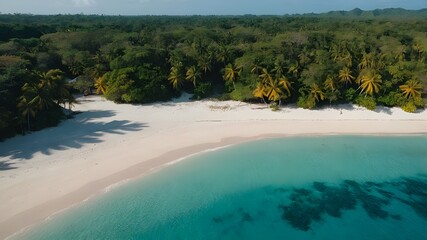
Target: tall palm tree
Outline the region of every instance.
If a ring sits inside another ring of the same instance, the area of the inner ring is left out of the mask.
[[[274,65],[274,67],[272,71],[273,72],[274,72],[277,78],[281,77],[283,74],[284,73],[282,63],[281,61],[276,61]]]
[[[242,70],[242,68],[238,66],[234,65],[234,66],[230,63],[228,64],[227,64],[224,70],[224,72],[223,79],[227,81],[231,81],[233,84],[234,90],[235,88],[235,82],[240,74]]]
[[[192,82],[195,88],[197,83],[201,75],[197,68],[193,65],[188,69],[186,73],[186,77],[185,79]]]
[[[198,66],[200,69],[204,71],[204,73],[207,73],[207,71],[211,71],[211,57],[209,55],[205,54],[206,55],[202,55],[199,59],[198,62]]]
[[[372,70],[368,70],[370,71],[366,71],[361,75],[360,80],[360,85],[359,89],[361,89],[361,95],[364,91],[366,95],[371,95],[372,97],[374,93],[378,93],[379,91],[380,86],[382,82],[381,75]]]
[[[73,60],[73,61],[68,64],[68,67],[71,73],[75,76],[77,76],[83,73],[84,69],[84,67],[82,63],[78,62]]]
[[[253,92],[253,96],[257,98],[260,98],[266,105],[266,102],[264,98],[266,94],[266,87],[262,82],[258,82],[257,86],[256,87]]]
[[[417,53],[417,57],[418,61],[423,62],[424,60],[423,53],[424,55],[424,50],[421,44],[417,43],[415,43],[412,47],[415,52]]]
[[[267,84],[272,81],[272,77],[271,75],[266,68],[262,68],[261,73],[259,76],[259,80],[260,79],[262,83]]]
[[[318,102],[325,99],[325,95],[324,93],[319,86],[315,83],[313,83],[310,87],[309,93],[312,98],[317,102]]]
[[[65,104],[70,97],[72,97],[72,95],[70,91],[70,85],[66,82],[65,78],[61,78],[57,80],[55,85],[55,89],[53,89],[53,97],[56,101],[58,105],[62,103],[63,104],[65,109]]]
[[[289,80],[284,76],[283,75],[279,78],[270,79],[266,86],[265,91],[265,96],[271,101],[279,101],[279,105],[281,105],[281,101],[282,99],[285,95],[284,91],[286,91],[289,96],[290,94],[291,84]]]
[[[334,78],[332,76],[328,76],[324,82],[324,88],[327,90],[334,91],[336,88],[336,86]]]
[[[43,88],[47,88],[52,89],[56,88],[56,85],[60,79],[61,81],[63,78],[64,73],[61,70],[57,69],[52,69],[48,71],[41,73],[37,73],[37,75],[40,81],[40,87]]]
[[[226,45],[220,45],[216,54],[216,58],[218,62],[225,64],[230,59],[230,55],[231,55],[229,47]]]
[[[279,86],[281,86],[282,89],[286,91],[289,96],[291,95],[291,94],[290,90],[292,89],[291,84],[291,83],[288,78],[283,75],[277,79]]]
[[[406,46],[402,45],[400,46],[396,49],[396,54],[395,59],[399,61],[403,61],[405,58],[406,50]]]
[[[252,64],[251,71],[249,71],[253,74],[259,74],[259,72],[262,68],[260,65],[258,60],[257,60]]]
[[[303,66],[309,63],[311,60],[309,56],[309,54],[304,51],[302,52],[298,55],[300,65],[304,65]]]
[[[172,85],[174,89],[175,89],[179,90],[181,87],[183,83],[183,79],[184,79],[182,75],[179,67],[173,66],[172,66],[170,70],[170,73],[168,79]]]
[[[329,51],[330,54],[332,59],[334,62],[338,62],[341,57],[341,47],[337,44],[333,44]]]
[[[22,96],[19,98],[19,102],[17,106],[21,113],[24,118],[26,118],[28,131],[31,131],[30,116],[35,117],[35,116],[37,112],[37,108],[34,104],[29,101],[26,96]]]
[[[89,73],[92,78],[96,80],[97,79],[102,76],[105,72],[104,66],[103,65],[98,63],[99,64],[96,64],[91,68]]]
[[[288,74],[289,73],[296,77],[298,74],[300,70],[300,67],[298,61],[297,61],[293,64],[291,64],[288,70]]]
[[[74,103],[77,103],[77,101],[71,93],[66,99],[66,101],[68,104],[68,108],[71,112],[71,110],[74,105]]]
[[[69,92],[70,87],[67,83],[64,77],[64,73],[58,69],[53,69],[43,73],[38,73],[39,83],[35,89],[37,93],[31,101],[38,102],[39,107],[48,109],[49,106],[54,104],[51,102],[55,101],[57,105],[58,104],[65,104],[67,98],[71,95],[70,90]]]
[[[347,67],[351,67],[353,63],[353,58],[350,52],[351,51],[346,50],[343,54],[341,58],[341,60],[344,64]]]
[[[409,80],[404,84],[399,86],[400,90],[402,91],[404,96],[407,98],[412,98],[419,97],[421,96],[421,92],[423,88],[422,84],[419,81],[415,80]]]
[[[107,85],[104,77],[102,76],[103,77],[98,77],[96,80],[94,85],[96,89],[96,94],[97,94],[101,93],[105,95],[107,90]]]
[[[54,104],[52,95],[52,91],[48,91],[51,89],[40,83],[39,84],[29,83],[28,82],[24,84],[22,88],[23,94],[30,103],[31,104],[38,107],[40,110],[47,109],[52,105]]]
[[[339,71],[339,80],[347,85],[347,84],[351,84],[354,79],[354,76],[351,75],[351,70],[347,67],[345,67]]]
[[[266,94],[267,98],[271,101],[279,101],[280,104],[280,100],[283,94],[283,92],[280,85],[279,86],[279,81],[275,80],[272,80],[267,86],[266,90]]]
[[[362,56],[361,62],[359,64],[359,69],[369,69],[374,67],[374,57],[373,53],[368,53],[364,52]]]

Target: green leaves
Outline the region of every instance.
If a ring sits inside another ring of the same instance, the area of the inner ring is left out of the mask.
[[[361,92],[359,93],[365,93],[365,95],[368,95],[373,96],[374,93],[378,93],[382,82],[381,75],[380,75],[373,70],[367,70],[361,74],[359,82],[360,86],[359,88]]]
[[[421,97],[421,92],[423,89],[423,87],[420,82],[412,79],[413,80],[409,80],[404,84],[399,86],[399,88],[403,93],[403,95],[407,98],[412,98]]]

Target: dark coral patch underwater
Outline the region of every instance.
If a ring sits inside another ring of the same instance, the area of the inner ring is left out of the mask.
[[[362,207],[370,218],[385,219],[390,219],[395,221],[399,221],[403,218],[401,214],[387,210],[385,208],[393,202],[400,202],[410,207],[422,218],[427,219],[427,176],[420,176],[409,178],[401,178],[394,181],[377,183],[375,182],[358,182],[351,180],[346,180],[338,185],[330,185],[320,182],[313,182],[310,187],[302,188],[291,188],[283,186],[267,187],[262,192],[270,198],[273,194],[277,201],[271,201],[270,206],[263,204],[262,209],[273,208],[279,209],[282,220],[286,222],[296,229],[303,231],[310,231],[312,222],[322,222],[327,215],[338,218],[341,217],[344,211],[350,211],[359,207]],[[250,210],[244,210],[240,207],[236,212],[213,218],[214,223],[224,223],[233,215],[241,217],[243,222],[251,222],[256,220]]]

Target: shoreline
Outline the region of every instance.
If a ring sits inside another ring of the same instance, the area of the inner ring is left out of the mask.
[[[0,195],[4,195],[3,199],[14,197],[18,200],[15,204],[14,200],[5,201],[0,213],[4,213],[0,223],[0,238],[12,238],[23,231],[36,226],[50,217],[100,195],[113,188],[155,172],[196,155],[209,151],[260,139],[305,136],[346,135],[427,135],[427,115],[425,111],[419,119],[312,119],[253,119],[245,120],[246,116],[241,120],[223,118],[220,122],[214,110],[212,116],[202,115],[212,121],[199,121],[192,116],[187,116],[190,120],[181,121],[178,125],[176,119],[168,121],[158,116],[153,117],[154,121],[148,121],[148,130],[143,129],[135,132],[126,132],[122,134],[106,134],[99,137],[106,138],[96,146],[89,144],[84,145],[80,148],[57,149],[46,155],[35,153],[29,161],[12,170],[0,171],[0,174],[12,175],[13,170],[18,173],[16,178],[8,178],[1,175],[0,182],[7,186],[1,186]],[[43,188],[47,186],[52,189],[37,194],[33,187]],[[119,105],[130,109],[146,107],[152,110],[152,106],[131,106]],[[175,105],[174,108],[185,107],[185,103]],[[60,157],[66,159],[63,163],[57,163]],[[212,103],[196,103],[208,107]],[[249,110],[238,110],[236,114]],[[168,109],[163,109],[169,117]],[[30,173],[31,177],[26,177],[25,173]],[[98,104],[97,100],[90,104]],[[263,113],[256,113],[261,117]],[[25,165],[33,164],[29,168]],[[70,182],[77,178],[76,182]],[[33,192],[27,192],[31,188]]]

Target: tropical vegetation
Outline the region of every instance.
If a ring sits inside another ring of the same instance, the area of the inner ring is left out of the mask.
[[[112,16],[60,15],[55,16],[11,15],[0,15],[0,139],[6,137],[55,125],[69,113],[64,109],[70,109],[74,102],[73,93],[102,94],[108,99],[118,103],[145,103],[168,100],[184,91],[194,93],[195,100],[213,96],[223,99],[231,99],[264,103],[279,107],[294,103],[301,107],[310,109],[325,105],[351,102],[374,110],[377,105],[402,107],[405,111],[413,112],[424,107],[427,82],[427,10],[409,11],[398,9],[367,11],[355,10],[347,12],[334,12],[318,15],[313,14],[292,16],[136,16],[130,17]]]

